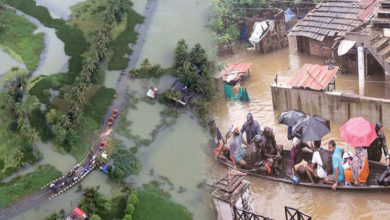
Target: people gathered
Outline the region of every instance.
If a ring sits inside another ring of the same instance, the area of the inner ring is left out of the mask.
[[[277,144],[272,128],[266,126],[262,132],[258,122],[254,119],[252,114],[248,112],[246,120],[242,127],[235,126],[223,137],[214,120],[210,124],[210,134],[213,139],[213,149],[216,160],[221,154],[236,169],[243,171],[257,172],[269,175],[280,175],[280,171],[284,169],[287,172],[282,176],[298,179],[298,184],[300,178],[305,178],[313,184],[331,184],[334,191],[340,185],[360,185],[366,183],[369,175],[369,160],[380,161],[382,157],[382,151],[385,157],[388,166],[390,163],[390,156],[388,153],[386,140],[381,122],[376,124],[375,129],[377,137],[370,146],[354,147],[355,153],[354,155],[338,146],[334,140],[329,141],[327,147],[321,147],[321,140],[314,140],[305,142],[303,136],[292,131],[292,126],[288,126],[288,140],[292,140],[289,165],[283,164],[283,145]],[[378,184],[390,185],[390,166],[377,180]],[[243,137],[245,132],[246,138]],[[229,142],[226,140],[230,138]]]

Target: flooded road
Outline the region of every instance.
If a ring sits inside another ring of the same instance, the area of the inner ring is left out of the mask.
[[[254,205],[257,212],[263,215],[277,219],[284,219],[284,205],[297,208],[309,214],[315,219],[388,219],[388,214],[385,210],[390,209],[390,198],[387,194],[379,193],[346,192],[315,189],[311,189],[249,177],[253,191]],[[277,142],[281,143],[288,149],[292,147],[286,137],[287,127],[277,123],[276,118],[279,113],[273,111],[270,86],[274,81],[275,75],[278,74],[278,83],[286,83],[293,74],[305,63],[324,63],[321,59],[302,54],[298,56],[289,54],[288,49],[283,49],[264,55],[245,51],[221,58],[221,60],[235,62],[252,62],[251,77],[240,86],[247,89],[251,101],[247,103],[222,100],[215,107],[218,123],[223,134],[232,123],[241,126],[245,120],[247,112],[251,112],[259,123],[262,129],[267,126],[273,128],[276,135]],[[354,92],[358,91],[357,75],[344,75],[339,73],[336,82],[337,90]],[[346,144],[341,142],[339,128],[343,122],[331,122],[331,133],[324,137],[322,141],[324,147],[329,140],[334,139],[338,145],[353,152]],[[383,95],[384,88],[372,83],[366,83],[366,93],[378,96]],[[218,173],[226,172],[225,168],[218,166]],[[387,130],[385,135],[389,136],[390,132]]]

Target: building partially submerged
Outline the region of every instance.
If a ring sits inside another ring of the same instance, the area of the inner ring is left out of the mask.
[[[196,95],[196,93],[190,89],[183,83],[178,80],[176,80],[171,87],[174,92],[179,92],[181,96],[180,95],[181,99],[180,100],[178,99],[173,98],[174,101],[184,106],[190,101],[190,99]]]
[[[241,25],[241,33],[251,33],[251,36],[243,36],[244,39],[252,44],[255,50],[261,53],[265,53],[288,46],[287,35],[287,31],[284,11],[276,8],[271,10],[264,10],[260,12],[261,16],[254,16],[249,18],[243,18],[243,22]]]
[[[78,207],[75,207],[72,211],[70,215],[70,216],[67,217],[66,220],[83,220],[87,219],[87,216],[85,212]]]
[[[320,3],[301,20],[292,28],[288,35],[289,47],[290,51],[297,51],[328,58],[332,56],[332,47],[338,37],[345,37],[346,34],[354,29],[363,25],[368,22],[373,13],[373,11],[377,4],[377,0],[326,0]]]
[[[295,74],[288,82],[288,85],[294,88],[298,88],[309,89],[319,91],[330,91],[330,92],[335,90],[335,77],[337,72],[339,68],[336,66],[323,66],[316,64],[304,64]]]

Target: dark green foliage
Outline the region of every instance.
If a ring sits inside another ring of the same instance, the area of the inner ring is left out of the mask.
[[[183,66],[184,62],[187,60],[188,54],[188,46],[185,40],[183,39],[179,40],[175,49],[174,55],[175,61],[175,68],[179,68],[179,67]]]
[[[126,213],[130,215],[133,215],[135,209],[135,205],[134,205],[130,203],[128,205],[127,203],[126,209]]]
[[[129,58],[123,56],[127,54],[131,54],[132,50],[127,46],[131,43],[135,43],[138,35],[135,31],[135,26],[138,24],[143,22],[143,17],[137,13],[132,9],[130,4],[126,2],[125,8],[127,13],[127,26],[125,30],[114,40],[109,44],[112,49],[113,54],[108,63],[108,70],[117,70],[126,68],[128,64]]]
[[[79,204],[81,209],[90,215],[97,213],[100,210],[104,210],[105,208],[106,201],[104,197],[99,193],[97,188],[91,187],[89,187],[85,189],[84,190],[83,196]]]
[[[29,115],[28,113],[28,118],[31,125],[31,126],[37,130],[42,141],[44,142],[48,141],[52,139],[53,135],[48,126],[46,120],[44,113],[39,109],[34,109]]]
[[[2,170],[4,168],[5,164],[3,160],[0,160],[0,170]]]
[[[163,69],[160,65],[156,64],[157,65],[151,65],[148,59],[144,59],[141,64],[139,69],[132,69],[130,72],[131,76],[137,78],[158,78],[167,73],[167,70]]]
[[[139,161],[133,153],[129,150],[125,149],[119,145],[117,145],[114,152],[112,155],[112,159],[114,160],[115,169],[119,169],[123,171],[124,175],[126,176],[138,173],[141,169],[141,165]]]
[[[85,106],[84,109],[84,114],[89,117],[93,119],[96,123],[101,124],[104,116],[115,95],[115,90],[110,88],[100,87],[99,88],[96,93],[88,102]]]

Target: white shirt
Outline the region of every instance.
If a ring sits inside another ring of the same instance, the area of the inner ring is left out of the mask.
[[[317,151],[313,153],[312,160],[313,163],[317,163],[317,174],[319,178],[325,178],[327,175],[326,171],[323,169],[322,165],[323,165],[321,157],[319,152]]]

